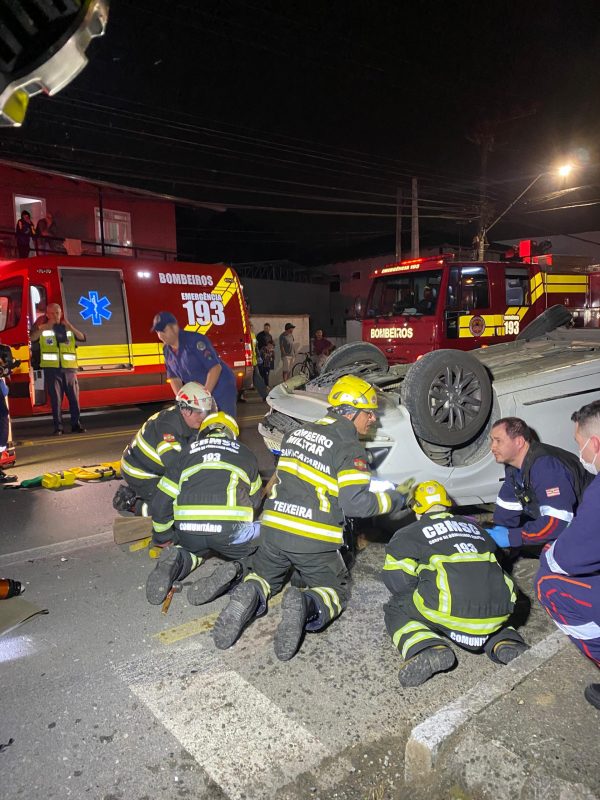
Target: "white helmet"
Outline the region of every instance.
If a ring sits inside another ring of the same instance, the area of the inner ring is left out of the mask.
[[[185,409],[209,413],[213,408],[214,402],[211,394],[200,384],[196,382],[188,382],[179,390],[176,396],[176,402],[180,409]]]

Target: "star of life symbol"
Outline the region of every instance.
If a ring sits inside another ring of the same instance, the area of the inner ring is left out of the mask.
[[[79,305],[84,309],[79,312],[83,320],[87,320],[91,319],[92,324],[95,326],[101,325],[104,320],[108,321],[111,317],[112,313],[108,308],[111,304],[108,298],[104,296],[100,298],[98,292],[89,290],[88,297],[81,296],[79,300]]]

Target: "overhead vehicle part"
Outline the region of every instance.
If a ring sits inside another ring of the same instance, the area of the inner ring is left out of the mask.
[[[108,18],[109,0],[0,0],[0,126],[20,127],[25,118],[30,97],[43,93],[54,95],[72,81],[87,64],[86,50],[93,39],[104,34]]]
[[[341,346],[332,352],[325,362],[322,369],[322,373],[329,372],[344,367],[348,367],[354,364],[360,363],[364,365],[369,364],[373,366],[387,371],[388,367],[387,359],[380,349],[367,342],[350,342]]]
[[[484,427],[490,415],[492,404],[492,392],[490,376],[481,362],[468,353],[452,350],[436,350],[425,355],[408,369],[400,390],[402,401],[410,414],[412,426],[416,435],[427,442],[438,445],[452,446],[465,445],[474,439]]]
[[[516,337],[517,340],[523,340],[527,341],[544,335],[558,328],[572,323],[573,317],[570,311],[563,305],[559,304],[548,308],[536,318],[529,323]]]

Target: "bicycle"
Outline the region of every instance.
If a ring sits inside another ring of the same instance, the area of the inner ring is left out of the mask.
[[[304,360],[294,364],[291,374],[295,376],[302,374],[306,376],[308,380],[312,380],[317,376],[317,372],[315,364],[311,356],[310,352],[298,353],[298,355],[304,355]]]

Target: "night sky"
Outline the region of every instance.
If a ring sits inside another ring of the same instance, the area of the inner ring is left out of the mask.
[[[419,2],[275,0],[113,0],[107,35],[90,47],[91,62],[84,72],[56,98],[34,98],[23,129],[0,131],[2,157],[148,189],[211,206],[181,211],[178,216],[180,255],[198,259],[234,261],[285,258],[307,264],[390,251],[394,245],[396,189],[409,193],[411,176],[419,179],[422,241],[469,244],[478,227],[481,151],[488,144],[490,214],[499,213],[538,174],[569,157],[581,163],[568,182],[543,177],[494,231],[494,237],[598,230],[600,107],[600,16],[597,2],[548,0],[463,2]]]

